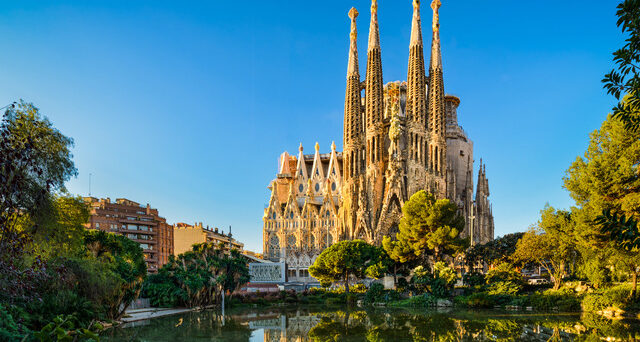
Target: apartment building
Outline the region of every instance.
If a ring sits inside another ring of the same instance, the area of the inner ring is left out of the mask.
[[[97,229],[122,235],[140,244],[143,249],[149,273],[155,273],[163,265],[168,262],[169,256],[173,254],[174,246],[173,226],[168,224],[165,218],[160,217],[157,209],[151,208],[149,204],[143,205],[127,199],[119,198],[112,202],[110,198],[100,199],[93,197],[85,197],[84,200],[89,204],[91,215],[89,221],[86,225],[88,229]]]
[[[228,233],[226,234],[218,228],[214,228],[204,227],[202,222],[197,222],[193,225],[181,222],[174,225],[174,255],[178,255],[183,253],[192,249],[192,245],[197,243],[212,242],[223,247],[227,251],[234,249],[241,251],[243,251],[244,245],[233,238],[230,229]]]

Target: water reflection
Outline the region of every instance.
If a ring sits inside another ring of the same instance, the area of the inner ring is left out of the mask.
[[[166,317],[135,323],[128,327],[112,329],[106,332],[104,339],[110,341],[261,341],[267,342],[340,341],[521,341],[587,341],[604,339],[626,341],[640,340],[640,322],[636,320],[610,321],[595,315],[530,315],[489,312],[474,312],[464,311],[438,312],[419,310],[397,310],[302,308],[284,308],[257,310],[232,310],[224,318],[219,312],[209,311]]]

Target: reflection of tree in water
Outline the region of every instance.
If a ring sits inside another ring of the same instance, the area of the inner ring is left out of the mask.
[[[210,311],[165,317],[147,321],[145,325],[124,329],[120,328],[109,330],[105,335],[105,341],[141,341],[145,340],[162,341],[193,340],[214,341],[249,341],[253,330],[260,329],[264,330],[264,341],[285,342],[317,341],[321,342],[338,341],[391,341],[395,342],[408,341],[589,341],[611,338],[624,341],[640,339],[640,322],[633,320],[611,321],[598,315],[584,315],[580,318],[576,315],[504,315],[494,312],[483,313],[463,312],[440,313],[426,310],[347,309],[330,311],[325,307],[299,309],[295,307],[254,310],[241,310],[227,316],[223,326],[221,314]]]

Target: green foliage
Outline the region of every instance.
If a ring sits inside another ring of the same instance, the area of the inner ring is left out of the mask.
[[[52,192],[65,189],[63,184],[71,177],[77,175],[77,171],[72,160],[72,155],[70,149],[73,145],[73,139],[65,136],[56,129],[46,117],[42,116],[37,108],[33,104],[20,101],[8,109],[0,126],[0,178],[0,192],[4,194],[19,189],[18,193],[8,197],[0,196],[0,213],[7,214],[7,209],[17,209],[23,212],[32,214],[41,208],[42,204]]]
[[[117,276],[118,287],[114,297],[108,304],[107,315],[110,319],[117,319],[121,317],[129,304],[139,296],[147,271],[146,263],[142,249],[139,244],[129,239],[124,236],[97,230],[88,230],[85,232],[84,243],[88,251],[89,256],[99,261],[108,265],[112,271],[112,275]]]
[[[635,311],[640,309],[640,300],[636,298],[631,297],[632,290],[632,286],[624,284],[616,286],[603,290],[598,291],[593,293],[587,294],[582,302],[582,309],[587,312],[596,312],[611,308],[615,308],[627,311],[631,310]]]
[[[427,293],[422,294],[414,296],[406,299],[397,300],[390,303],[389,304],[390,307],[416,307],[418,308],[433,307],[437,305],[437,298]]]
[[[29,320],[30,326],[37,327],[41,327],[52,321],[59,315],[67,315],[73,318],[74,323],[80,325],[86,325],[97,316],[99,309],[96,304],[90,301],[85,297],[78,294],[72,290],[64,289],[47,293],[43,296],[42,301],[34,301],[27,304],[26,308],[29,313]]]
[[[634,248],[633,227],[626,232],[619,230],[612,221],[621,221],[623,215],[627,226],[630,218],[637,221],[640,207],[640,132],[626,130],[621,121],[609,116],[603,123],[600,128],[591,134],[591,140],[584,157],[579,157],[568,170],[564,182],[571,195],[581,207],[578,212],[580,229],[574,234],[585,256],[598,259],[604,267],[613,267],[617,270],[622,270],[637,279],[637,270],[640,265],[640,254]],[[590,278],[599,278],[598,273]],[[595,267],[589,267],[593,271]]]
[[[23,223],[29,226],[34,225],[38,227],[33,233],[32,249],[34,254],[46,258],[50,258],[60,256],[75,256],[80,254],[84,246],[83,241],[85,229],[84,224],[87,223],[90,215],[88,207],[81,197],[60,196],[56,196],[49,201],[46,207],[37,214]]]
[[[617,106],[613,108],[614,116],[621,119],[627,129],[636,132],[640,131],[640,117],[639,113],[640,105],[640,0],[626,0],[619,4],[617,13],[618,19],[617,24],[621,29],[623,33],[627,35],[624,46],[613,53],[615,63],[618,68],[605,75],[603,80],[604,86],[608,93],[614,95],[619,102]]]
[[[434,273],[435,277],[443,280],[445,284],[452,286],[458,278],[456,271],[452,268],[447,266],[444,262],[440,261],[434,264]]]
[[[568,274],[568,268],[572,260],[577,259],[578,254],[575,237],[576,225],[570,212],[559,210],[555,210],[553,207],[547,206],[541,212],[541,217],[537,227],[530,230],[517,243],[516,250],[512,257],[515,262],[522,264],[534,263],[540,265],[551,275],[555,289],[560,288],[564,276]]]
[[[321,253],[309,269],[310,274],[324,284],[332,282],[343,281],[347,292],[349,292],[349,278],[362,279],[366,277],[378,278],[384,275],[389,264],[388,258],[385,252],[380,248],[369,244],[362,240],[352,240],[350,241],[342,241],[332,245]]]
[[[59,315],[53,319],[53,321],[45,326],[38,332],[34,332],[34,337],[41,342],[48,342],[63,341],[67,342],[78,341],[99,341],[98,332],[102,330],[102,326],[99,324],[92,324],[87,328],[77,328],[74,322],[75,318],[72,316]]]
[[[29,333],[29,329],[22,324],[17,321],[9,310],[0,304],[0,341],[20,341]]]
[[[488,271],[485,278],[488,294],[493,295],[499,295],[503,294],[514,295],[520,292],[523,288],[525,284],[523,277],[518,271],[513,268],[513,266],[507,263],[503,263]]]
[[[494,297],[484,292],[477,292],[467,296],[459,296],[455,298],[455,302],[459,305],[464,306],[471,308],[492,308],[495,304]]]
[[[452,268],[448,267],[445,263],[440,261],[434,264],[434,272],[432,273],[422,266],[416,267],[413,271],[413,275],[411,279],[411,284],[415,290],[421,293],[427,292],[438,298],[445,298],[449,296],[455,282],[458,278],[456,272]]]
[[[222,292],[233,292],[249,281],[247,261],[236,249],[227,254],[214,243],[195,244],[190,251],[180,254],[177,258],[171,257],[168,263],[161,268],[158,273],[149,277],[144,286],[145,296],[149,298],[154,305],[163,306],[172,306],[181,305],[192,307],[216,304],[221,302]]]
[[[384,288],[383,284],[377,283],[373,283],[369,288],[366,293],[365,299],[368,303],[381,302],[384,300],[385,289]]]
[[[469,248],[465,253],[466,264],[472,267],[482,262],[490,265],[498,263],[511,261],[511,257],[515,252],[517,243],[525,233],[521,232],[508,234],[483,244],[477,244]]]
[[[485,285],[486,283],[484,274],[477,272],[469,272],[471,273],[466,273],[463,277],[463,283],[471,287],[480,287]]]
[[[432,256],[438,262],[444,255],[452,255],[463,250],[467,247],[468,241],[459,236],[464,227],[464,219],[459,215],[457,206],[447,199],[436,200],[434,195],[422,190],[412,195],[402,208],[403,215],[399,225],[399,231],[396,236],[397,241],[393,241],[390,237],[384,237],[383,242],[384,248],[392,259],[401,263],[411,262],[425,264],[428,256]]]

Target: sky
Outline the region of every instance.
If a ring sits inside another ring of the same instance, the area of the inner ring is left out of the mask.
[[[361,76],[365,74],[370,1],[364,0],[292,1],[58,1],[0,0],[0,107],[20,99],[34,103],[62,133],[74,139],[73,156],[79,175],[66,184],[71,194],[128,199],[153,206],[170,222],[199,222],[229,230],[250,250],[262,251],[262,215],[269,198],[268,184],[276,175],[278,156],[284,151],[296,153],[300,141],[310,154],[316,141],[322,153],[329,152],[332,140],[342,150],[343,111],[350,23],[346,12],[354,5],[359,11],[358,23]],[[486,164],[497,236],[526,229],[536,222],[545,203],[562,209],[574,205],[561,180],[572,161],[585,152],[591,132],[598,128],[615,102],[604,92],[600,79],[613,67],[611,53],[622,45],[624,37],[616,26],[616,0],[518,1],[443,0],[440,15],[445,91],[462,98],[457,118],[474,143],[476,172],[481,157]],[[384,81],[406,80],[412,10],[411,0],[378,0]],[[428,62],[431,31],[431,12],[428,1],[423,1],[423,32]]]

